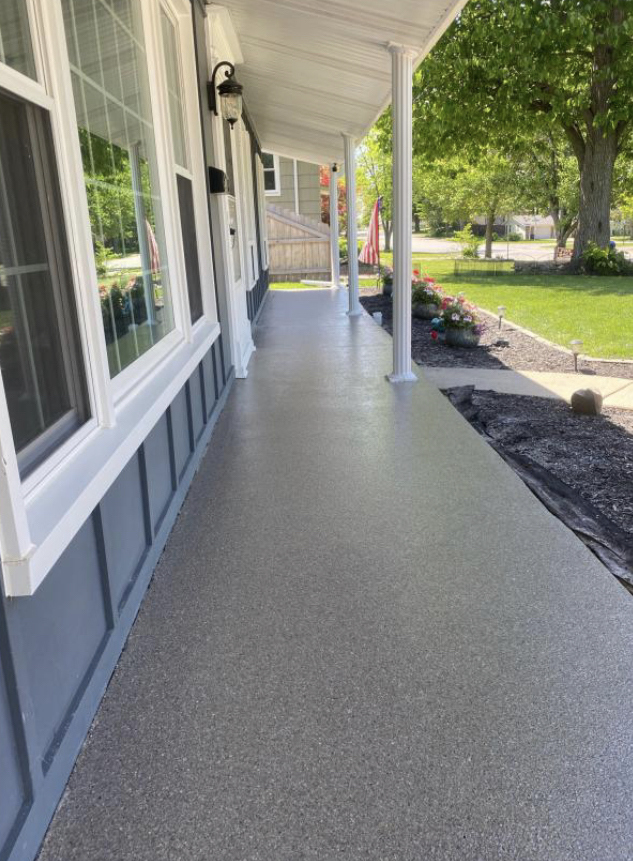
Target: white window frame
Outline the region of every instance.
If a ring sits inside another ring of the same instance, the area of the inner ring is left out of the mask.
[[[165,64],[161,61],[162,87],[168,123],[168,144],[174,173],[191,180],[194,200],[194,214],[202,296],[203,315],[192,327],[182,245],[179,241],[184,289],[189,325],[189,340],[195,329],[207,323],[218,323],[218,316],[215,289],[213,258],[211,244],[211,229],[206,192],[206,164],[201,131],[198,97],[198,76],[195,58],[196,54],[191,17],[192,12],[190,0],[160,0],[155,18],[158,29],[156,36],[162,57],[162,34],[160,14],[162,9],[175,27],[179,50],[179,72],[181,79],[182,108],[188,166],[184,167],[176,162],[173,147],[172,128],[169,122],[169,106]],[[174,217],[180,239],[181,233],[180,211],[175,175],[174,179],[175,200]]]
[[[267,151],[263,151],[263,154],[273,156],[273,166],[275,182],[274,189],[269,190],[265,188],[265,174],[270,172],[271,168],[265,168],[262,161],[262,166],[264,173],[264,184],[265,196],[270,197],[281,196],[281,185],[280,162],[279,156],[277,154]]]
[[[163,212],[175,329],[115,378],[110,377],[99,301],[86,194],[63,19],[61,0],[26,0],[38,78],[37,82],[0,63],[0,86],[50,111],[50,116],[79,325],[92,418],[25,480],[20,478],[4,388],[0,384],[0,550],[5,591],[8,596],[32,595],[102,498],[219,335],[213,278],[213,266],[206,194],[205,166],[198,106],[198,84],[190,6],[188,0],[164,0],[177,17],[185,82],[186,115],[203,294],[204,316],[191,328],[177,200],[177,193],[161,46],[160,5],[153,0],[139,0],[147,57],[159,183]]]

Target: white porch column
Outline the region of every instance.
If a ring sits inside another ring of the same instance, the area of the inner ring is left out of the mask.
[[[363,312],[359,302],[359,284],[357,238],[356,185],[356,159],[355,154],[356,140],[351,136],[344,133],[345,155],[346,193],[347,213],[347,232],[348,272],[349,316],[357,316]]]
[[[391,43],[389,47],[392,57],[393,151],[393,372],[389,376],[390,382],[418,381],[412,370],[411,347],[411,287],[412,265],[412,80],[413,70],[412,63],[414,52],[408,47]]]
[[[330,217],[331,264],[332,276],[332,284],[336,287],[340,287],[340,259],[338,242],[339,238],[338,203],[338,170],[336,165],[330,165],[330,207],[329,211]]]

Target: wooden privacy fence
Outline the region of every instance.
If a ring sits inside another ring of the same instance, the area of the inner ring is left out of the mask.
[[[267,216],[270,281],[298,281],[305,278],[317,280],[329,280],[331,276],[330,249],[330,226],[268,203],[267,208]]]

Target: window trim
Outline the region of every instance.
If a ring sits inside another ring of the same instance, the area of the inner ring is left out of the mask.
[[[274,189],[266,189],[265,180],[266,172],[270,173],[271,168],[266,168],[262,161],[262,166],[264,178],[263,184],[265,196],[270,197],[277,197],[281,195],[281,190],[280,159],[278,154],[263,150],[262,155],[273,155],[273,168],[275,183]]]
[[[36,69],[40,71],[38,82],[0,63],[0,86],[49,110],[69,256],[92,417],[24,480],[20,479],[4,387],[0,384],[0,456],[5,467],[0,472],[0,546],[5,593],[12,596],[33,594],[101,498],[220,334],[215,300],[209,216],[206,197],[206,175],[198,98],[198,83],[189,0],[162,0],[178,16],[184,83],[185,109],[193,183],[200,266],[202,271],[204,316],[191,328],[186,283],[178,269],[183,256],[179,221],[173,220],[177,190],[169,150],[171,133],[160,43],[160,8],[153,0],[139,0],[147,57],[153,123],[155,131],[158,185],[163,211],[176,328],[115,378],[110,377],[99,299],[86,194],[61,0],[28,0]]]
[[[175,234],[179,250],[182,293],[186,316],[186,339],[191,340],[194,328],[200,324],[200,319],[192,325],[187,286],[176,174],[191,180],[193,188],[194,212],[202,297],[203,319],[210,323],[217,323],[219,319],[217,312],[211,232],[207,195],[206,162],[203,143],[200,110],[198,100],[198,75],[192,18],[191,0],[161,0],[154,7],[154,47],[158,47],[156,72],[159,76],[167,125],[166,143],[172,169],[171,183],[173,199],[172,210]],[[175,24],[180,56],[183,118],[189,164],[188,170],[177,164],[174,153],[169,108],[166,68],[162,58],[162,33],[160,15],[162,9],[166,9],[169,19]]]

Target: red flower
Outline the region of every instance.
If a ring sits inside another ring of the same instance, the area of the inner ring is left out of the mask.
[[[434,341],[438,339],[438,332],[434,330],[434,331],[431,332],[431,337]]]
[[[414,269],[413,272],[413,273],[415,276],[419,276],[420,273],[418,269]]]
[[[435,279],[434,278],[429,276],[425,276],[423,279],[426,283],[433,284],[435,283]]]

